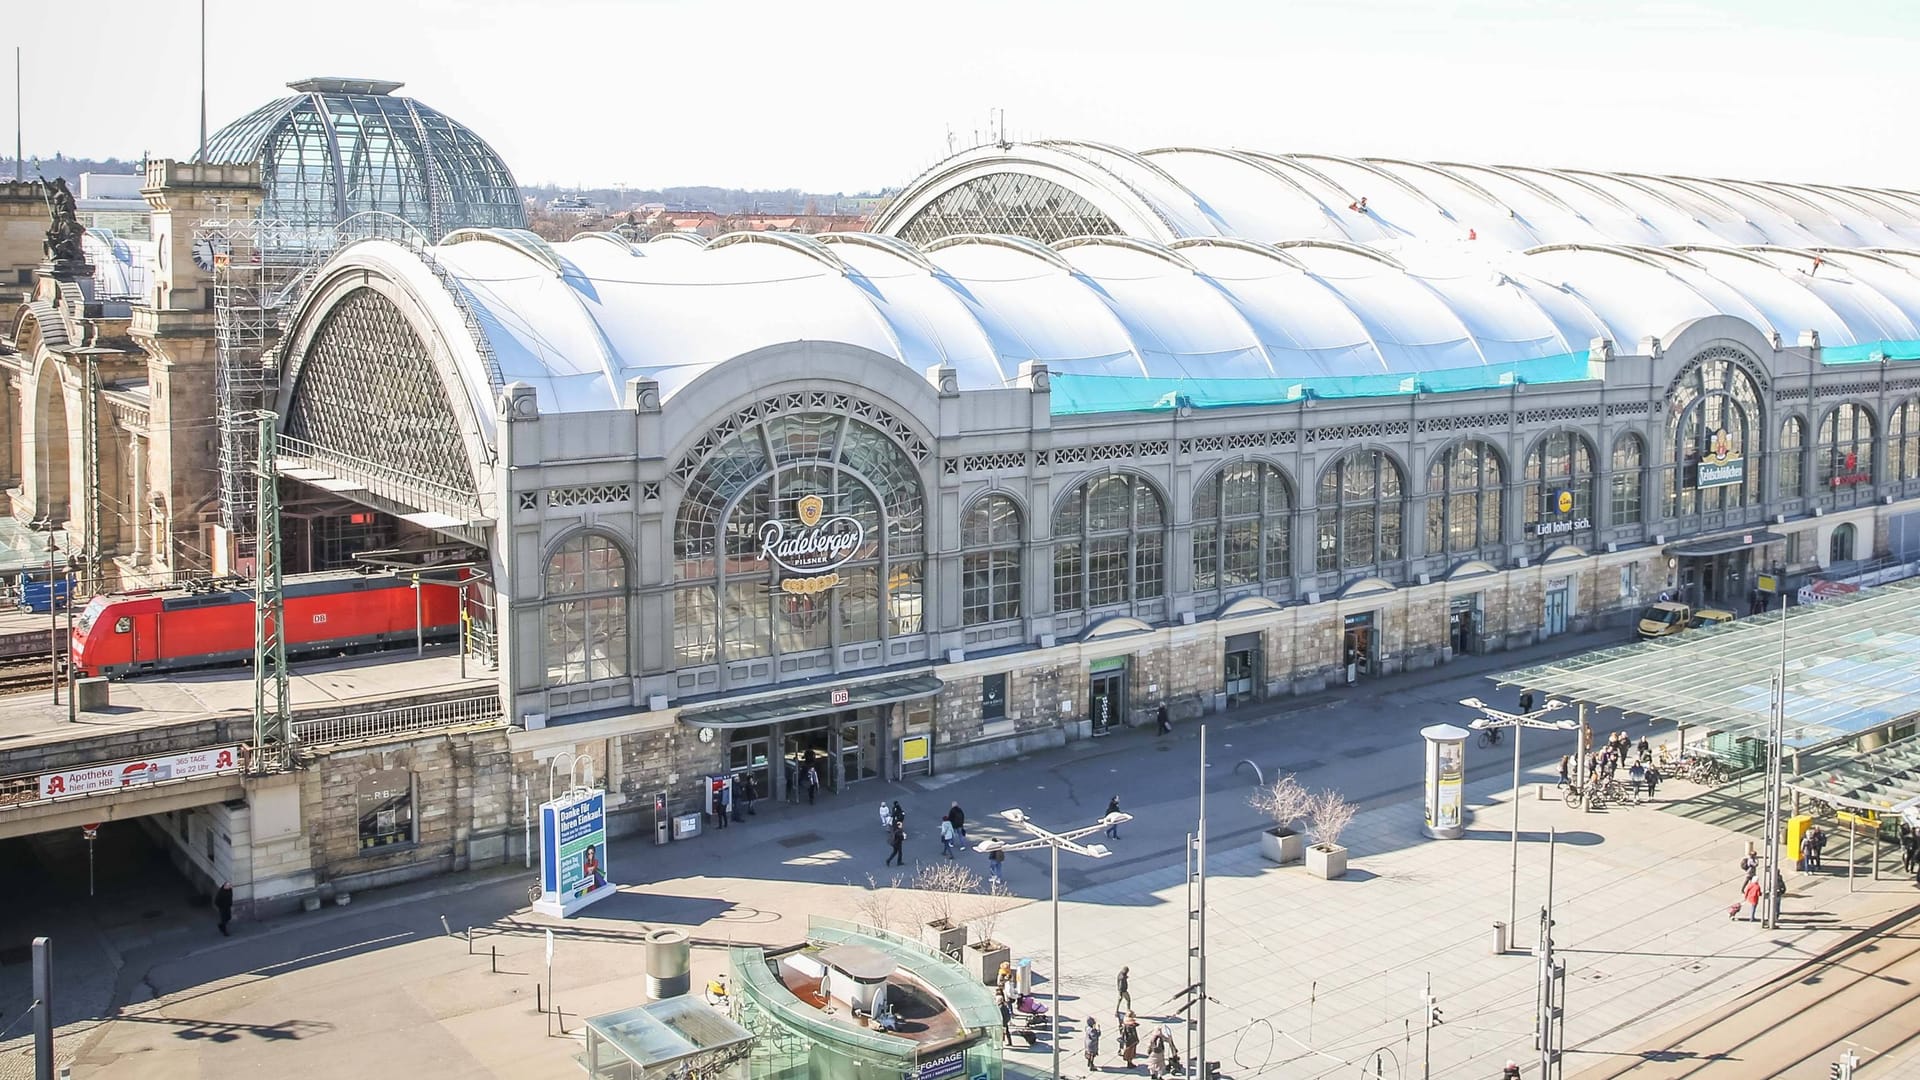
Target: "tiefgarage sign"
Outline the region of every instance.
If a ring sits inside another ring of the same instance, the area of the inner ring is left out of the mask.
[[[121,762],[45,774],[39,777],[40,797],[45,799],[112,790],[138,783],[149,783],[190,778],[240,769],[240,751],[237,745],[128,762]]]
[[[808,494],[796,501],[797,527],[780,520],[767,521],[760,530],[761,558],[796,576],[782,579],[779,587],[788,593],[809,594],[821,592],[842,583],[837,569],[860,554],[865,545],[864,527],[851,515],[824,516],[824,498]]]

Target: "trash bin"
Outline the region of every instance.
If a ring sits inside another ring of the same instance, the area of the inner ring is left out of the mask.
[[[1033,981],[1033,962],[1031,958],[1021,958],[1014,967],[1016,988],[1018,993],[1023,996],[1032,993]]]
[[[656,845],[667,845],[670,841],[670,820],[662,816],[656,823]]]
[[[659,928],[647,932],[644,937],[646,978],[646,993],[651,1000],[687,995],[690,985],[690,939],[684,931],[668,928]]]

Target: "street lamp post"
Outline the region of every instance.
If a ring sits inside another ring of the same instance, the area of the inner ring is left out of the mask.
[[[1510,891],[1510,913],[1507,925],[1508,944],[1512,944],[1517,925],[1517,874],[1519,857],[1521,750],[1521,730],[1530,727],[1552,730],[1575,730],[1579,723],[1573,719],[1545,720],[1547,714],[1565,707],[1567,702],[1550,698],[1540,709],[1525,713],[1511,713],[1495,709],[1476,697],[1460,700],[1461,705],[1480,710],[1483,715],[1468,725],[1476,730],[1513,728],[1513,780]]]
[[[1076,842],[1079,838],[1131,821],[1132,815],[1120,812],[1105,815],[1094,824],[1062,832],[1052,832],[1033,823],[1022,810],[1016,808],[1002,811],[998,816],[1029,835],[1029,839],[1008,842],[989,838],[976,845],[975,850],[985,854],[1031,850],[1046,847],[1050,849],[1050,860],[1053,970],[1051,974],[1052,1020],[1052,1075],[1057,1080],[1061,1075],[1060,1052],[1060,989],[1062,969],[1059,933],[1059,853],[1063,848],[1073,853],[1096,859],[1108,857],[1113,853],[1103,844],[1084,845]]]

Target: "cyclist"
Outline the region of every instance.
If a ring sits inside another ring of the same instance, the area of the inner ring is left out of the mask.
[[[1483,730],[1483,738],[1488,747],[1496,747],[1500,745],[1501,741],[1501,729],[1496,727],[1490,727]]]

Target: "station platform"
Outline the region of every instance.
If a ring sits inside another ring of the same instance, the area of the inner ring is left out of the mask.
[[[54,705],[50,688],[0,697],[0,754],[19,748],[252,711],[253,705],[253,671],[248,665],[189,672],[147,675],[112,682],[107,710],[81,713],[70,723],[63,684],[60,704]],[[411,649],[356,656],[296,661],[290,665],[289,693],[296,713],[363,704],[369,710],[483,693],[497,686],[497,673],[470,656],[462,679],[460,658],[453,645],[440,645],[416,657]]]

